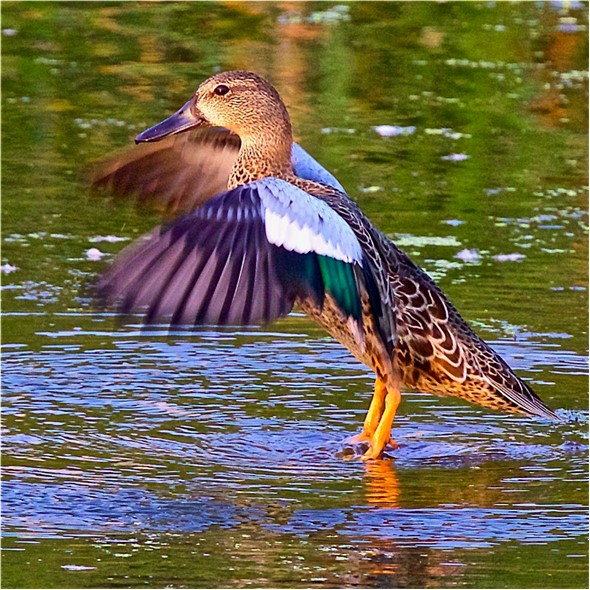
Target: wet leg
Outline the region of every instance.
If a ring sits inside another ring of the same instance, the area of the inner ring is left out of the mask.
[[[385,399],[385,409],[381,417],[377,427],[371,439],[371,446],[367,452],[361,457],[364,460],[377,459],[381,454],[385,447],[389,442],[392,446],[397,447],[395,443],[391,438],[391,430],[397,409],[401,400],[401,396],[399,386],[389,385],[387,388],[387,393]]]
[[[363,429],[361,433],[350,438],[349,441],[352,444],[358,444],[358,443],[371,440],[380,422],[384,409],[384,405],[387,392],[386,384],[381,378],[377,377],[374,388],[374,393],[364,422]]]

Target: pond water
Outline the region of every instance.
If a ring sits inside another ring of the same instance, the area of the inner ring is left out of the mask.
[[[587,5],[576,2],[472,3],[43,3],[2,4],[2,141],[3,400],[2,587],[407,587],[588,588],[587,176],[588,78]],[[365,463],[349,458],[344,440],[359,430],[372,392],[373,375],[315,325],[297,313],[269,327],[239,331],[206,327],[191,331],[143,328],[133,319],[118,327],[112,315],[93,310],[83,287],[122,246],[160,222],[156,215],[88,196],[87,167],[131,143],[133,135],[178,109],[202,80],[220,69],[251,69],[273,80],[291,111],[298,141],[334,173],[372,219],[433,276],[462,313],[565,420],[557,424],[484,410],[460,401],[412,392],[406,394],[394,426],[399,448],[384,460]],[[100,261],[87,252],[93,248],[109,255]]]

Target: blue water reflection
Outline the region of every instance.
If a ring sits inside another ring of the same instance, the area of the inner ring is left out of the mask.
[[[3,501],[5,529],[11,537],[26,539],[59,538],[88,534],[185,532],[196,533],[247,526],[264,534],[307,536],[330,531],[355,543],[370,539],[394,539],[398,545],[425,546],[434,549],[476,549],[504,542],[542,543],[583,538],[588,530],[584,506],[559,502],[586,479],[586,413],[562,411],[566,420],[559,424],[491,413],[459,402],[418,394],[409,394],[394,428],[399,447],[388,460],[366,464],[347,460],[346,438],[359,429],[370,394],[371,376],[332,341],[309,339],[305,333],[203,331],[197,336],[136,335],[133,331],[113,335],[95,328],[87,332],[61,332],[43,334],[48,342],[37,351],[17,347],[4,352],[4,451],[11,459],[4,467]],[[539,365],[576,376],[583,370],[586,360],[563,348],[524,340],[497,343],[497,348],[520,369],[534,375]],[[536,489],[558,481],[560,489],[548,492],[543,503]],[[88,344],[94,339],[104,346],[99,349]]]
[[[346,4],[249,2],[211,3],[12,3],[2,5],[2,271],[3,280],[2,463],[3,585],[7,587],[414,587],[587,587],[588,416],[587,409],[588,244],[587,137],[588,103],[588,5],[580,2],[351,2]],[[373,222],[431,274],[472,325],[564,419],[560,424],[490,412],[457,400],[406,393],[393,429],[400,447],[384,460],[361,464],[345,441],[360,429],[373,387],[373,375],[308,320],[292,316],[266,329],[175,331],[158,326],[144,330],[137,318],[114,330],[114,317],[92,310],[83,287],[118,250],[161,221],[157,215],[87,197],[85,167],[131,144],[135,134],[181,105],[199,82],[218,69],[249,68],[273,80],[287,101],[298,141],[334,173]]]

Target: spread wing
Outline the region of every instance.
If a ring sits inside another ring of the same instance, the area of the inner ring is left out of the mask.
[[[324,184],[344,193],[345,189],[335,177],[329,172],[316,160],[297,143],[293,143],[291,153],[292,162],[296,176],[308,180]]]
[[[366,280],[362,249],[351,229],[328,205],[287,182],[274,178],[266,178],[220,194],[195,211],[155,230],[123,251],[95,286],[96,298],[107,306],[115,306],[121,313],[144,312],[146,322],[165,321],[172,325],[185,324],[247,325],[267,323],[290,312],[296,300],[310,300],[320,308],[328,292],[349,317],[361,324],[361,284]]]
[[[203,127],[184,133],[170,136],[159,141],[139,144],[97,165],[90,175],[93,189],[118,197],[134,197],[138,204],[154,207],[168,216],[177,216],[193,211],[208,200],[226,189],[228,179],[240,147],[240,138],[224,128]],[[339,182],[301,147],[294,143],[292,150],[292,159],[295,172],[300,177],[330,185],[343,191]]]
[[[117,197],[134,197],[139,205],[154,207],[169,216],[178,215],[192,211],[215,195],[225,190],[232,167],[237,157],[240,145],[239,137],[225,129],[204,127],[188,132],[167,137],[157,142],[141,143],[99,164],[91,173],[92,188]]]

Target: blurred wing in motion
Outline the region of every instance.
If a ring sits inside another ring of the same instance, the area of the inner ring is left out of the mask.
[[[143,143],[128,149],[98,165],[91,173],[91,183],[94,190],[118,197],[134,197],[139,205],[155,208],[168,217],[179,216],[193,211],[214,196],[225,190],[230,173],[239,151],[240,141],[238,136],[223,128],[213,127],[200,127],[185,133],[172,135],[156,142]],[[292,150],[292,160],[295,173],[300,177],[329,185],[343,191],[339,182],[300,146],[294,143]]]
[[[155,230],[123,251],[95,286],[95,295],[103,304],[116,307],[123,314],[144,312],[146,323],[164,321],[172,325],[187,324],[244,325],[264,324],[289,313],[297,299],[310,301],[321,309],[326,293],[330,294],[348,315],[360,324],[362,320],[361,285],[366,278],[360,244],[347,224],[326,204],[287,182],[274,178],[266,178],[218,195],[197,210]]]
[[[92,188],[117,197],[134,197],[139,205],[146,205],[160,210],[167,216],[176,216],[191,212],[217,194],[225,190],[230,173],[240,147],[240,138],[226,129],[202,127],[183,134],[173,135],[156,142],[139,144],[98,165],[91,175]]]

